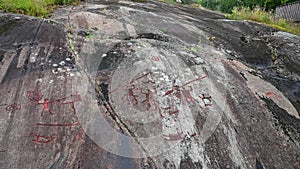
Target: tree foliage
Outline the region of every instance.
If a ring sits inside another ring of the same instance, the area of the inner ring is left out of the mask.
[[[300,1],[298,0],[181,0],[181,2],[185,4],[189,4],[193,3],[200,4],[204,7],[214,10],[218,10],[227,13],[231,13],[232,9],[235,7],[247,7],[251,9],[255,8],[256,7],[260,7],[266,9],[267,11],[271,11],[276,9],[277,6],[284,5],[288,3]]]

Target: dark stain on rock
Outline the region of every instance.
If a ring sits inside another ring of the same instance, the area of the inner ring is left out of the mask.
[[[119,156],[118,157],[117,159],[118,169],[130,169],[137,168],[135,161],[134,163],[134,158],[131,158]]]
[[[259,162],[257,158],[256,160],[256,166],[255,164],[256,167],[254,168],[259,169],[264,169],[263,165],[260,163],[260,160]]]
[[[103,58],[103,60],[101,62],[98,67],[98,71],[108,70],[113,71],[117,68],[120,63],[127,57],[125,53],[123,52],[124,48],[126,50],[130,50],[128,45],[126,44],[128,43],[117,43],[111,50],[106,53],[107,56]]]
[[[235,77],[235,78],[234,80],[240,83],[245,83],[246,79],[247,80],[241,72],[239,73],[232,68],[232,65],[228,64],[230,63],[224,62],[223,63],[224,68],[229,72],[229,73]]]
[[[265,102],[268,109],[271,110],[271,111],[273,115],[276,120],[275,122],[275,126],[277,126],[283,130],[284,134],[290,138],[290,141],[295,141],[300,142],[300,120],[295,117],[291,115],[285,110],[281,108],[275,103],[270,99],[264,97],[260,98]]]
[[[263,73],[263,78],[267,80],[267,81],[271,83],[284,94],[294,106],[298,112],[299,116],[300,114],[300,82],[288,78],[269,70],[264,70]]]
[[[0,35],[4,34],[2,33],[6,33],[10,32],[13,28],[15,28],[18,23],[17,21],[4,17],[0,17]]]
[[[246,78],[244,73],[242,72],[240,72],[240,74],[247,82],[247,78]]]
[[[107,84],[102,83],[98,86],[100,86],[102,94],[103,94],[106,101],[109,102],[109,94],[108,96],[109,90],[108,89],[109,85]]]
[[[167,169],[176,169],[176,168],[175,164],[171,161],[170,161],[167,159],[165,159],[163,163],[164,168]]]
[[[0,63],[1,63],[4,57],[5,51],[0,50]]]
[[[201,168],[197,168],[199,167],[195,165],[190,157],[186,156],[185,155],[184,160],[183,158],[180,162],[180,164],[179,168],[182,169],[202,169],[202,167],[200,164]]]
[[[169,42],[169,38],[165,36],[157,34],[151,33],[140,33],[142,34],[138,34],[137,37],[131,37],[125,38],[125,40],[136,39],[143,39],[141,38],[147,39],[151,39],[160,41],[165,42]]]
[[[145,162],[146,161],[141,161],[141,168],[144,169],[156,169],[156,168],[155,164],[153,160],[148,158],[149,159],[144,159],[147,161]]]

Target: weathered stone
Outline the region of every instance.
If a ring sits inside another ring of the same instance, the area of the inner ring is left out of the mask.
[[[0,168],[148,168],[217,168],[280,168],[295,169],[300,167],[300,122],[299,118],[300,104],[300,55],[300,36],[288,34],[260,24],[251,22],[227,20],[223,15],[204,10],[152,1],[141,3],[122,1],[116,2],[88,1],[82,5],[56,10],[50,21],[25,16],[0,13],[0,90],[2,94],[0,101]]]

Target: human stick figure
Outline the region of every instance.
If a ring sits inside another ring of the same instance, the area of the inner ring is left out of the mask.
[[[44,112],[47,111],[52,115],[54,111],[53,111],[49,108],[49,104],[54,103],[52,102],[48,102],[50,101],[46,98],[43,99],[45,100],[41,103],[42,102],[37,102],[38,105],[41,105],[42,103],[43,107],[43,108],[41,112],[41,116],[44,116]]]

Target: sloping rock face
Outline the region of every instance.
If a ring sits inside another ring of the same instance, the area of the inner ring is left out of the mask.
[[[145,3],[88,1],[78,6],[56,10],[51,19],[46,20],[10,14],[0,13],[0,90],[2,94],[0,105],[0,168],[117,168],[124,169],[139,168],[152,169],[156,168],[175,169],[205,168],[276,169],[300,169],[300,77],[300,37],[286,33],[252,22],[227,20],[223,15],[203,10],[151,1]]]

